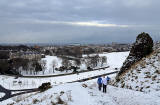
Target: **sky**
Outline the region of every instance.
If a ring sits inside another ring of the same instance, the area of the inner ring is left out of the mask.
[[[152,38],[156,41],[160,40],[160,12],[159,14],[160,8],[160,0],[0,0],[0,43],[109,43],[113,42],[124,43],[131,43],[136,40],[136,36],[142,32],[148,32]]]

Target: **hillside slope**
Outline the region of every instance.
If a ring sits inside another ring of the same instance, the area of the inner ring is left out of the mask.
[[[119,81],[115,82],[114,85],[118,87],[132,89],[138,91],[146,92],[155,91],[160,91],[160,44],[158,44],[154,46],[155,48],[153,53],[148,56],[144,58],[140,61],[133,65],[132,66],[129,70],[121,75]]]
[[[12,100],[10,99],[2,102],[1,104],[4,105],[34,105],[32,104],[37,105],[159,105],[160,102],[159,97],[159,93],[154,94],[150,93],[151,94],[145,94],[141,92],[129,90],[130,89],[125,89],[114,87],[109,85],[107,88],[107,94],[103,93],[99,91],[96,84],[96,80],[91,80],[91,81],[83,83],[77,83],[63,84],[56,86],[52,86],[54,87],[42,93],[38,93],[26,96],[22,96],[14,97],[14,99]],[[82,87],[86,85],[88,87]]]

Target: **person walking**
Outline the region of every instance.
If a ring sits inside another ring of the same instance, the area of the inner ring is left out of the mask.
[[[99,91],[101,91],[102,85],[102,78],[100,76],[97,81]]]
[[[107,77],[107,83],[108,85],[111,79],[108,75]]]
[[[107,80],[104,75],[102,79],[103,88],[103,92],[106,93],[107,84]]]

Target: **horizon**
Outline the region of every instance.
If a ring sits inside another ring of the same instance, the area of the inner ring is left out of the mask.
[[[131,43],[121,43],[114,42],[110,43],[0,43],[0,46],[9,46],[7,45],[11,46],[10,45],[14,46],[23,45],[32,46],[37,45],[42,46],[49,45],[47,46],[52,45],[61,45],[59,46],[63,45],[61,46],[66,45],[66,46],[69,45],[79,44],[82,45],[110,45],[114,43],[117,44],[133,44]]]

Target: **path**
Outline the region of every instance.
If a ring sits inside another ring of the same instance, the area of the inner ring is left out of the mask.
[[[5,96],[1,98],[0,97],[0,101],[4,101],[5,100],[15,96],[24,94],[34,92],[39,91],[38,88],[30,89],[15,90],[13,90],[6,89],[2,86],[0,85],[0,92],[6,93],[5,94]],[[98,75],[87,78],[74,81],[68,82],[66,83],[80,82],[82,82],[97,78],[100,76],[104,76],[117,73],[119,71],[115,71],[113,72],[107,73],[100,75]],[[20,93],[12,94],[12,92],[17,92],[20,91]]]
[[[100,69],[105,70],[107,68],[109,68],[109,66],[105,67],[104,67],[91,70],[82,70],[75,73],[71,72],[73,73],[68,73],[55,75],[51,75],[37,76],[21,76],[19,77],[28,78],[36,78],[34,77],[38,78],[42,78],[51,77],[55,77],[64,76],[71,75],[79,73],[92,72],[93,71],[102,70]]]
[[[5,89],[3,86],[0,85],[0,92],[5,93],[5,94],[1,99],[0,97],[0,102],[10,98],[16,96],[23,94],[34,92],[39,91],[39,89],[38,88],[30,89],[14,90]],[[20,91],[19,93],[12,94],[12,92],[17,92]]]
[[[79,82],[82,82],[90,80],[97,78],[101,76],[104,76],[117,73],[119,71],[116,71],[112,72],[103,74],[90,77],[83,79],[78,80],[70,82],[67,83]]]

